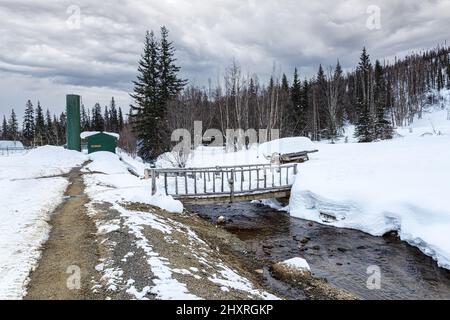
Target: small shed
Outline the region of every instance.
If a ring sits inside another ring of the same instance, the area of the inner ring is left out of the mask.
[[[105,151],[115,153],[119,138],[119,134],[115,133],[106,132],[92,131],[81,132],[80,137],[87,142],[87,148],[89,154],[94,152],[101,151]]]

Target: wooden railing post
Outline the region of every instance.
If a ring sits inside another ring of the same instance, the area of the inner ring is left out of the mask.
[[[155,195],[157,191],[156,182],[156,172],[153,168],[151,171],[152,190],[152,195]]]
[[[167,173],[164,173],[164,186],[166,195],[170,195],[168,193],[168,184]]]
[[[233,203],[234,201],[234,169],[231,169],[231,172],[230,177],[228,183],[229,181],[230,195],[230,203]]]

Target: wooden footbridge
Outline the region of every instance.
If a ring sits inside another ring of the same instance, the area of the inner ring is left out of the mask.
[[[289,197],[294,180],[297,173],[297,164],[286,164],[282,165],[268,164],[255,164],[253,165],[223,166],[198,168],[150,169],[148,172],[152,182],[152,194],[161,193],[172,196],[186,204],[203,204],[228,203],[276,198],[282,198]]]

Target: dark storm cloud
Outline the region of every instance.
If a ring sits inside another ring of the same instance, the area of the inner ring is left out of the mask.
[[[264,79],[272,72],[273,64],[277,63],[277,70],[291,74],[294,67],[299,67],[303,76],[312,76],[321,62],[325,67],[335,64],[338,58],[345,69],[356,65],[361,48],[366,45],[373,58],[393,57],[414,50],[431,47],[446,40],[450,24],[450,1],[389,0],[369,1],[354,0],[342,1],[298,1],[184,0],[151,1],[137,0],[115,0],[99,3],[83,0],[54,1],[0,0],[0,99],[0,112],[12,106],[21,107],[27,97],[47,99],[47,105],[63,106],[63,95],[68,91],[83,92],[87,102],[91,103],[114,94],[125,104],[129,103],[127,93],[135,76],[136,65],[142,48],[143,37],[147,29],[158,31],[160,25],[166,25],[178,50],[178,59],[185,77],[192,79],[198,84],[206,84],[209,77],[214,83],[233,58],[240,63],[245,73],[257,73]],[[375,6],[381,9],[381,29],[369,30],[366,25],[368,6]],[[81,9],[80,29],[70,29],[67,22],[73,12],[67,11],[72,5]]]

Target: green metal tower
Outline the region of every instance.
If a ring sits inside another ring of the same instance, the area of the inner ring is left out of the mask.
[[[66,95],[66,107],[67,105],[66,111],[67,115],[66,122],[67,122],[66,127],[66,137],[67,149],[72,150],[81,151],[81,140],[80,135],[81,131],[80,118],[80,107],[81,97],[78,95]]]

